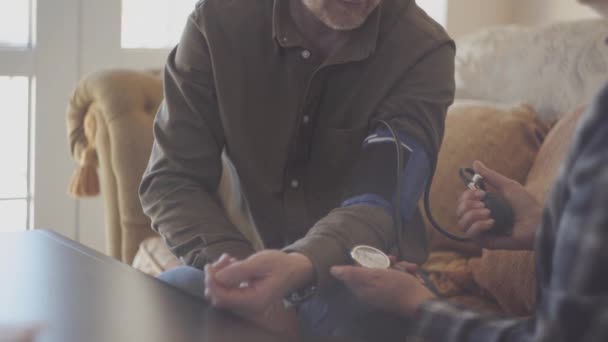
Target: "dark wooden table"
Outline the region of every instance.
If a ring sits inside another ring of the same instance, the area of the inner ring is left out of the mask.
[[[203,301],[179,291],[157,280],[111,258],[51,232],[38,230],[19,233],[0,233],[0,324],[15,324],[39,322],[46,326],[38,341],[49,342],[186,342],[190,341],[207,342],[241,341],[262,342],[284,341],[285,339],[266,332],[228,314],[219,312],[211,308]]]

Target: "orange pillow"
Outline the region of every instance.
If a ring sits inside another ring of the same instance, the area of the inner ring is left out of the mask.
[[[583,107],[570,114],[566,115],[559,121],[555,125],[547,136],[527,177],[525,187],[536,199],[539,203],[543,204],[554,182],[557,177],[562,163],[570,148],[574,133],[581,117],[585,110]]]
[[[470,167],[475,159],[481,160],[489,167],[513,179],[523,182],[534,160],[548,129],[545,125],[536,118],[536,113],[529,107],[524,105],[509,107],[480,102],[457,102],[449,109],[446,119],[446,128],[443,143],[439,154],[437,167],[431,188],[430,199],[432,213],[436,221],[451,232],[459,233],[456,228],[457,220],[455,212],[458,198],[466,188],[458,174],[460,167]],[[466,255],[479,255],[482,250],[471,244],[457,243],[442,236],[431,227],[429,223],[425,222],[432,250],[448,250],[460,252]]]

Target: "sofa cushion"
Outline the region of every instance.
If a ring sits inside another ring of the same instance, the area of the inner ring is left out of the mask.
[[[457,222],[456,211],[457,200],[466,187],[459,176],[458,171],[461,167],[470,167],[476,159],[483,161],[486,165],[519,182],[524,182],[548,128],[536,119],[535,113],[527,106],[504,107],[489,103],[469,102],[456,102],[449,110],[446,119],[446,129],[430,194],[430,200],[432,213],[438,223],[452,232],[459,233],[455,227]],[[425,218],[425,222],[432,250],[449,250],[462,252],[466,255],[479,255],[482,251],[472,244],[457,243],[444,237],[433,229]]]
[[[529,103],[545,122],[552,123],[562,116],[589,102],[600,89],[608,77],[608,50],[605,45],[608,34],[608,21],[600,18],[575,21],[566,21],[538,27],[512,25],[492,27],[462,38],[457,41],[458,50],[456,57],[456,99],[478,99],[503,103]],[[605,0],[589,0],[590,4]]]
[[[482,257],[469,260],[469,265],[476,283],[484,290],[495,298],[504,312],[510,315],[528,315],[532,313],[536,302],[535,253],[530,251],[496,251],[484,250]],[[547,196],[559,172],[562,161],[567,154],[579,119],[584,110],[580,109],[566,116],[558,122],[547,136],[528,175],[525,187],[537,200],[542,205],[545,201]]]
[[[557,177],[561,164],[571,145],[574,133],[580,118],[584,112],[585,108],[583,107],[567,115],[555,125],[547,136],[527,177],[525,185],[526,189],[532,194],[539,203],[544,203],[554,181]]]

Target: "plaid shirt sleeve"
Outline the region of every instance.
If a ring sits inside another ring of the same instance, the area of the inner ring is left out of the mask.
[[[424,304],[418,311],[418,336],[425,341],[586,341],[608,341],[608,116],[608,87],[605,87],[590,107],[578,129],[574,143],[546,206],[536,248],[538,268],[539,296],[535,317],[528,319],[502,319],[460,309],[440,301],[431,301]]]

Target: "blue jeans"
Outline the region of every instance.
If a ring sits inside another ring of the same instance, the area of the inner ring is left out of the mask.
[[[407,321],[399,316],[374,310],[358,300],[344,286],[334,291],[332,296],[322,298],[317,296],[301,304],[297,309],[298,316],[302,330],[305,334],[315,336],[331,336],[356,338],[361,341],[403,341],[409,330]],[[183,266],[168,271],[160,275],[159,279],[197,297],[204,298],[204,272],[193,267]]]

